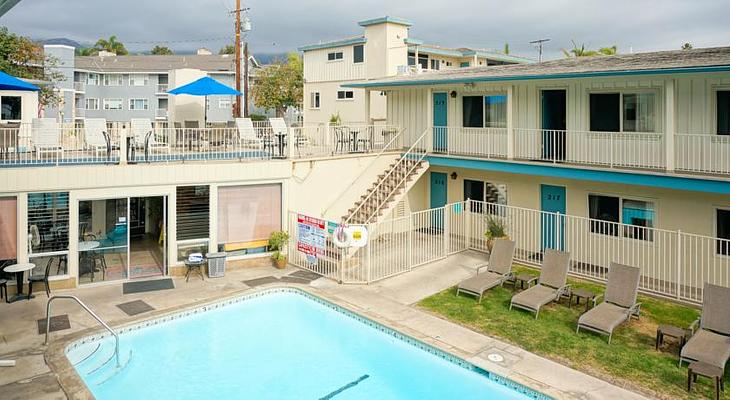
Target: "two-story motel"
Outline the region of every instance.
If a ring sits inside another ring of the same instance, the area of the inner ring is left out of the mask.
[[[425,43],[421,40],[409,37],[409,30],[413,23],[400,18],[388,16],[357,22],[364,30],[362,34],[340,39],[306,45],[299,48],[304,54],[304,102],[303,107],[305,124],[326,124],[333,114],[338,114],[344,123],[366,123],[385,120],[386,114],[386,98],[384,92],[341,87],[343,83],[362,82],[394,76],[479,66],[525,63],[534,61],[523,57],[488,50],[465,48],[449,48]]]

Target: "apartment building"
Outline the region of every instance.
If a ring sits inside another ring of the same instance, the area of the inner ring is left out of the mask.
[[[43,51],[59,60],[58,69],[66,79],[58,83],[58,89],[63,99],[59,106],[45,110],[45,116],[70,121],[86,118],[103,118],[111,122],[128,121],[132,118],[146,118],[159,121],[203,120],[205,116],[205,99],[186,96],[176,97],[167,94],[168,90],[185,84],[207,75],[229,86],[235,86],[235,61],[232,55],[195,54],[189,55],[136,55],[118,56],[103,52],[98,56],[75,56],[73,47],[61,45],[45,45]],[[210,96],[207,100],[207,121],[212,122],[232,121],[232,108],[236,98],[232,96]],[[255,72],[260,67],[252,56],[250,62],[250,83],[255,81]],[[250,105],[249,112],[267,115],[266,110],[262,110]]]
[[[386,92],[372,91],[368,93],[361,89],[352,87],[342,87],[343,83],[364,82],[398,75],[427,74],[434,71],[459,69],[479,66],[527,63],[530,59],[488,50],[465,48],[449,48],[429,44],[408,36],[412,22],[399,18],[387,16],[358,22],[364,33],[355,36],[302,46],[298,49],[304,53],[304,124],[326,124],[332,115],[338,114],[344,123],[367,123],[386,120]]]

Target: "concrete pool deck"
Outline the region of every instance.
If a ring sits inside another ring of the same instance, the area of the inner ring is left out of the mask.
[[[257,288],[279,285],[290,285],[300,287],[422,341],[458,356],[484,369],[513,380],[556,398],[579,399],[641,399],[645,397],[512,346],[437,317],[413,306],[419,300],[452,286],[473,273],[473,267],[484,259],[480,253],[466,252],[421,267],[411,272],[367,286],[339,285],[327,279],[318,279],[307,284],[270,280]],[[157,314],[256,290],[243,282],[273,276],[278,278],[298,271],[292,267],[282,270],[266,267],[252,267],[227,273],[225,278],[201,280],[197,278],[186,283],[184,278],[173,278],[176,289],[123,295],[120,283],[55,292],[76,295],[113,327],[149,318]],[[44,335],[39,334],[37,320],[45,317],[46,296],[42,294],[32,300],[0,305],[0,359],[15,359],[16,367],[0,368],[0,391],[3,399],[68,399],[58,381],[56,373],[48,366]],[[53,315],[68,315],[71,328],[51,333],[51,341],[56,342],[98,327],[96,321],[73,302],[54,301]],[[117,305],[141,299],[156,310],[129,317]],[[497,363],[487,360],[489,354],[500,354],[505,361]],[[76,394],[71,398],[84,398]]]

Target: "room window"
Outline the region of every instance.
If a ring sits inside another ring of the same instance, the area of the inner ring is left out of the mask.
[[[208,241],[210,234],[210,193],[209,186],[205,185],[198,186],[184,186],[176,188],[176,230],[178,242],[182,241],[184,243],[178,243],[178,259],[183,260],[187,258],[187,253],[194,252],[200,252],[204,254],[208,249]]]
[[[22,100],[20,96],[2,96],[0,99],[0,119],[5,120],[20,120],[22,115]]]
[[[440,60],[436,59],[432,59],[431,61],[430,59],[430,69],[433,70],[439,70],[440,68]]]
[[[420,53],[419,52],[417,64],[416,61],[415,52],[409,52],[408,55],[408,65],[411,66],[415,66],[416,64],[420,65],[422,69],[428,69],[429,63],[429,59],[428,54],[424,54]]]
[[[353,99],[354,97],[354,92],[352,91],[338,91],[337,94],[337,99],[340,100],[346,100]]]
[[[451,67],[452,66],[452,62],[450,61],[446,61],[445,64],[447,67]]]
[[[364,46],[362,45],[355,45],[353,48],[353,62],[356,63],[360,63],[364,62]]]
[[[716,112],[717,134],[720,135],[730,135],[730,90],[716,91]]]
[[[99,86],[100,79],[99,74],[94,73],[90,73],[87,75],[87,79],[86,81],[87,85]]]
[[[67,251],[69,240],[69,192],[57,192],[55,193],[34,193],[28,194],[27,207],[27,222],[28,252],[30,261],[38,267],[33,273],[38,274],[44,269],[50,257],[58,257],[57,253]],[[51,273],[57,273],[58,269],[51,269]]]
[[[490,214],[504,214],[504,208],[507,204],[507,188],[505,184],[501,184],[464,179],[464,200],[470,199],[474,201],[471,204],[471,211],[482,213],[486,202],[486,212]]]
[[[148,85],[148,75],[140,74],[131,74],[129,77],[129,85],[132,86],[144,86]]]
[[[343,59],[343,52],[341,51],[337,52],[332,52],[328,53],[328,61],[332,61],[341,60]]]
[[[119,74],[105,74],[104,77],[104,85],[107,86],[122,86],[123,82],[123,75]]]
[[[86,99],[85,100],[85,109],[88,110],[99,110],[99,99],[95,98],[88,98]]]
[[[463,127],[483,127],[484,119],[484,115],[483,96],[463,96]]]
[[[253,252],[265,251],[268,238],[273,231],[282,229],[282,219],[281,184],[267,184],[265,185],[223,186],[218,188],[218,242],[224,245],[220,250]]]
[[[148,110],[149,106],[148,101],[148,99],[144,99],[141,98],[137,99],[129,99],[129,110]]]
[[[655,216],[654,203],[646,201],[609,196],[595,195],[589,195],[589,215],[591,232],[605,235],[616,236],[621,234],[625,237],[639,240],[652,241]],[[624,226],[621,232],[619,221]]]
[[[227,110],[232,108],[231,107],[232,103],[231,104],[231,99],[219,99],[218,104],[218,108]]]
[[[730,255],[730,210],[726,209],[716,209],[716,237],[718,238],[717,243],[717,254],[722,255]]]
[[[460,62],[460,68],[466,68],[470,66],[470,62],[466,61],[464,62]]]
[[[104,99],[104,109],[107,110],[122,110],[123,108],[123,103],[122,99]]]
[[[656,128],[656,93],[590,93],[589,98],[590,130],[601,132],[654,132]]]
[[[319,109],[320,107],[320,92],[311,92],[310,95],[310,108],[315,109]]]
[[[14,197],[0,197],[0,239],[0,261],[13,260],[17,259],[17,199]]]

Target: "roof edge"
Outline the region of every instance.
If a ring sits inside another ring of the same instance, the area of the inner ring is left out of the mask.
[[[378,24],[387,23],[391,23],[395,24],[402,25],[409,27],[413,25],[413,23],[407,20],[397,17],[386,16],[382,17],[359,21],[358,25],[365,27]]]
[[[316,44],[305,45],[297,48],[298,51],[309,51],[329,48],[347,46],[347,45],[360,44],[366,43],[367,39],[363,36],[360,37],[345,39],[338,40]]]

